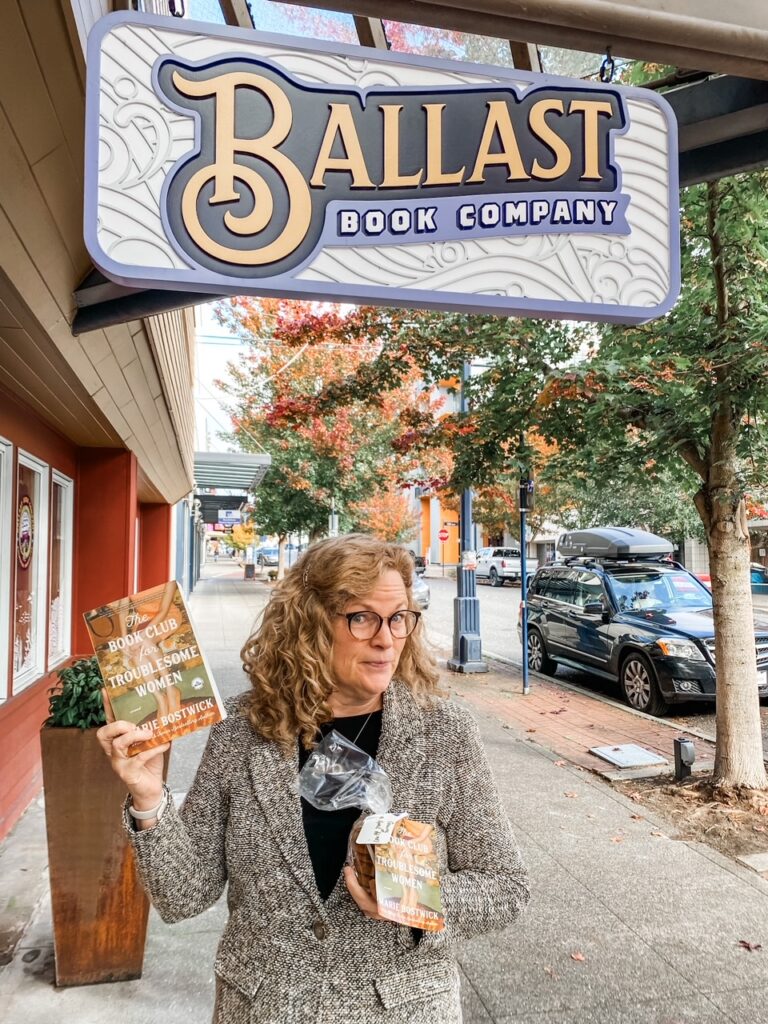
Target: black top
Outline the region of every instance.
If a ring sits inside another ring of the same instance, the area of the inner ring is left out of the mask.
[[[352,808],[335,811],[318,810],[302,798],[301,802],[304,831],[318,889],[323,900],[329,897],[335,886],[345,863],[349,836],[353,825],[362,812],[359,808]],[[334,729],[350,740],[372,757],[376,758],[382,725],[382,710],[370,714],[370,719],[363,729],[367,714],[335,719],[321,726],[321,734],[325,736]],[[304,749],[299,740],[299,771],[303,768],[311,752]]]

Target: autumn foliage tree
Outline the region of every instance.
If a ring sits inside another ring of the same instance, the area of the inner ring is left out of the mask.
[[[402,487],[413,474],[414,460],[392,443],[401,431],[399,416],[404,407],[429,409],[430,398],[416,386],[417,371],[404,363],[398,384],[374,402],[362,402],[351,393],[332,407],[322,404],[318,398],[362,370],[378,355],[382,339],[366,329],[366,318],[334,306],[238,298],[219,305],[219,317],[245,341],[248,350],[230,370],[230,382],[223,385],[233,400],[234,437],[244,450],[265,450],[271,455],[272,465],[254,497],[251,517],[260,531],[277,534],[281,544],[289,533],[303,531],[316,535],[325,532],[332,507],[339,513],[342,530],[359,528],[402,540],[416,526],[407,513]]]
[[[573,466],[579,463],[602,487],[610,488],[620,467],[641,477],[652,467],[687,482],[708,546],[713,594],[717,673],[717,751],[713,781],[722,787],[767,787],[759,711],[749,566],[748,495],[760,495],[768,451],[768,375],[768,305],[763,278],[768,267],[768,171],[695,186],[684,193],[682,226],[683,286],[680,300],[670,315],[637,328],[606,327],[593,357],[556,375],[540,401],[541,415]]]

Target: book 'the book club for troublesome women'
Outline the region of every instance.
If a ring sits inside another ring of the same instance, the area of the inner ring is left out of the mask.
[[[175,580],[93,609],[84,616],[105,685],[105,693],[115,719],[131,722],[147,733],[147,738],[131,745],[131,754],[158,746],[201,728],[210,726],[226,717],[222,701],[194,631],[183,596]]]

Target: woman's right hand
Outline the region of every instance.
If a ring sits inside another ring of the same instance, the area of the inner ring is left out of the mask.
[[[148,810],[158,805],[163,798],[163,753],[170,747],[169,743],[131,755],[127,753],[132,744],[147,738],[147,732],[126,721],[112,721],[98,730],[96,736],[104,752],[110,759],[112,768],[125,784],[131,796],[133,805],[136,810]]]

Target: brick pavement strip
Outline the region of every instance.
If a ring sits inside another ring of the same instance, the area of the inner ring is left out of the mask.
[[[631,743],[639,745],[666,758],[672,767],[674,761],[673,738],[683,736],[695,741],[698,762],[712,761],[715,751],[714,744],[651,718],[635,714],[618,706],[595,700],[591,696],[560,687],[555,680],[531,679],[531,693],[522,694],[522,674],[515,669],[506,667],[483,675],[449,675],[446,681],[453,691],[473,706],[495,713],[503,722],[535,737],[536,742],[574,763],[597,772],[615,771],[615,766],[588,752],[590,748]]]

